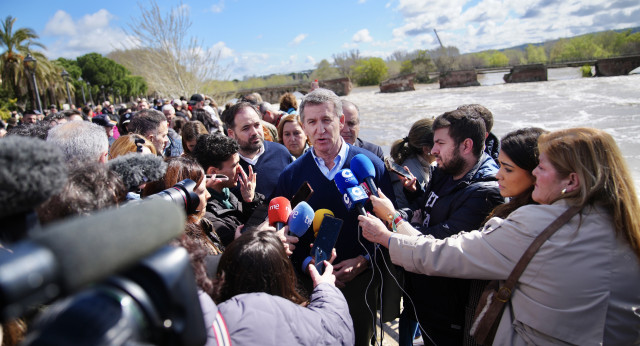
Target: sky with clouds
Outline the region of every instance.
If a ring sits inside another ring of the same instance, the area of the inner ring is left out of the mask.
[[[537,42],[591,32],[640,26],[640,0],[407,0],[346,0],[304,1],[184,0],[183,2],[156,0],[162,12],[167,12],[181,5],[188,9],[192,23],[190,34],[200,39],[204,48],[219,52],[229,78],[291,72],[311,69],[324,58],[332,62],[332,55],[356,49],[364,56],[376,56],[385,58],[396,50],[432,49],[439,45],[432,29],[436,28],[443,44],[456,46],[463,53],[487,49],[501,49],[529,42]],[[73,58],[91,52],[106,54],[115,49],[125,47],[130,38],[124,29],[139,22],[140,6],[148,6],[148,1],[114,0],[100,2],[81,0],[51,1],[33,0],[29,1],[1,1],[0,12],[17,18],[16,27],[32,27],[40,36],[40,40],[47,48],[46,55],[52,59],[59,57]]]

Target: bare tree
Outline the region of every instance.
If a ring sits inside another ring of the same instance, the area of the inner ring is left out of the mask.
[[[353,72],[354,74],[353,68],[356,64],[361,59],[359,50],[355,49],[348,52],[345,52],[333,55],[334,63],[342,75],[348,77],[349,79],[353,79]]]
[[[163,14],[155,0],[150,0],[148,4],[138,3],[140,14],[132,18],[126,33],[133,37],[135,48],[116,52],[110,55],[134,73],[143,76],[149,84],[149,91],[156,92],[161,95],[173,97],[183,95],[187,96],[193,93],[202,92],[205,85],[208,81],[222,77],[225,69],[219,65],[220,52],[203,48],[201,42],[197,37],[189,35],[189,30],[192,24],[190,19],[188,7],[181,4],[167,12]]]

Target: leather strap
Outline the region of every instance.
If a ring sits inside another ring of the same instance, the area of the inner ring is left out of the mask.
[[[518,262],[500,290],[497,298],[508,300],[515,285],[526,268],[539,249],[560,227],[566,223],[583,208],[577,206],[573,206],[568,209],[551,223],[542,233],[540,233],[528,248]],[[501,294],[509,294],[505,296]]]
[[[477,316],[478,320],[474,324],[472,333],[479,344],[492,343],[493,338],[490,334],[495,333],[496,326],[504,308],[505,303],[509,301],[515,285],[531,260],[543,244],[547,240],[564,224],[580,211],[582,207],[570,207],[540,233],[527,249],[514,268],[505,282],[503,286],[499,288],[491,298],[491,301],[482,316]],[[499,286],[497,281],[492,281],[489,285]]]

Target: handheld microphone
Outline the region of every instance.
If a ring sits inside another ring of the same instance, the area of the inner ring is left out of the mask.
[[[341,194],[344,194],[348,188],[353,187],[358,185],[358,181],[350,169],[343,169],[338,172],[334,178],[334,181],[337,187]]]
[[[330,216],[334,216],[333,212],[331,210],[325,209],[320,209],[315,212],[313,221],[313,225],[314,237],[317,237],[320,226],[325,216],[329,215]]]
[[[360,215],[366,215],[366,212],[364,208],[364,204],[368,197],[363,188],[357,185],[357,181],[349,169],[342,169],[334,178],[336,185],[343,196],[343,202],[349,211],[356,208]]]
[[[377,197],[379,197],[375,183],[373,179],[376,175],[375,168],[372,162],[366,155],[362,154],[358,154],[353,157],[350,163],[351,168],[358,181],[365,184],[370,193]]]
[[[171,203],[159,200],[149,200],[116,209],[110,209],[87,216],[75,217],[68,221],[56,223],[31,236],[31,238],[17,243],[12,247],[13,253],[5,252],[0,253],[0,305],[3,319],[21,316],[28,308],[44,303],[62,294],[69,294],[87,285],[101,280],[135,263],[182,233],[184,229],[185,213]]]
[[[308,229],[314,221],[314,212],[310,205],[306,202],[302,201],[292,210],[287,222],[290,232],[294,234],[299,237],[305,234]]]
[[[276,227],[277,230],[281,230],[283,228],[287,221],[291,212],[291,207],[290,202],[287,198],[283,197],[276,197],[270,201],[269,206],[268,212],[269,224]]]

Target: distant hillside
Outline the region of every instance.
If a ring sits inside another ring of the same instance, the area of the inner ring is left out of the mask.
[[[631,29],[631,34],[635,33],[640,32],[640,27],[633,27],[635,28],[630,28],[615,30],[608,30],[596,32],[592,32],[580,35],[569,37],[565,37],[553,40],[546,41],[537,43],[527,43],[520,45],[508,48],[498,49],[498,51],[515,50],[525,51],[526,47],[530,45],[537,46],[543,46],[547,44],[553,44],[557,42],[562,39],[569,39],[581,37],[583,36],[597,34],[612,31],[620,33]]]

